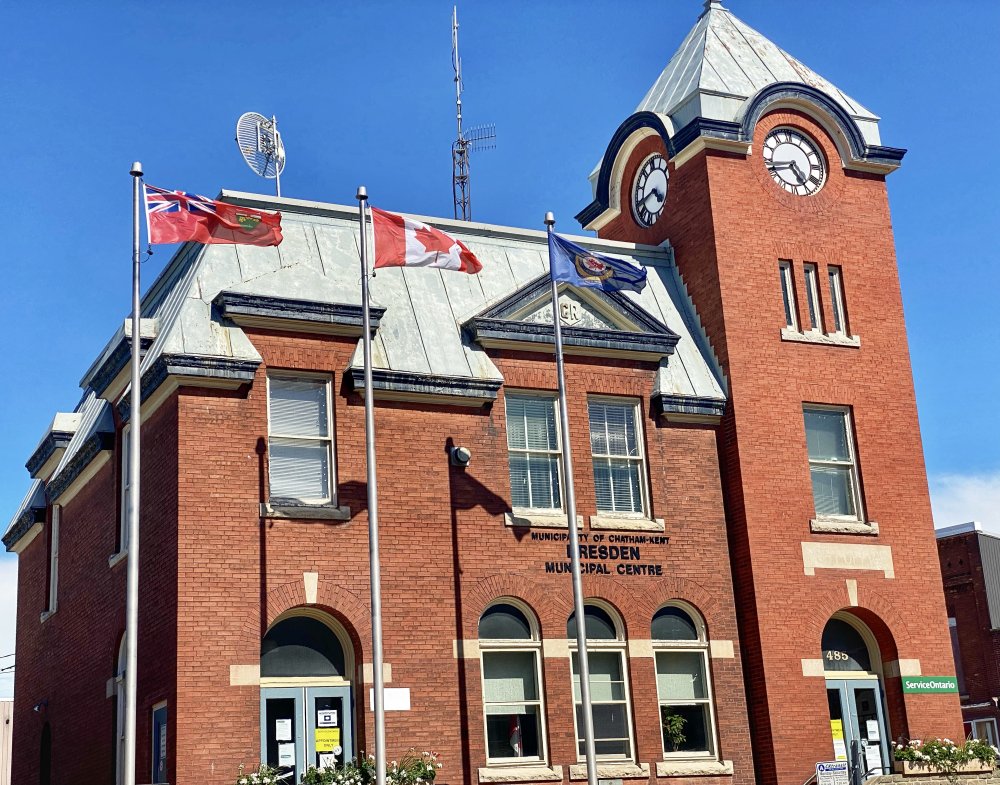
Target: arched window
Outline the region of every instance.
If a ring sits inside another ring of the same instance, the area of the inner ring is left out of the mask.
[[[545,761],[544,709],[542,695],[539,651],[540,643],[537,627],[527,609],[509,600],[501,600],[490,606],[480,618],[478,631],[481,662],[485,725],[488,764],[503,764]]]
[[[589,679],[595,740],[595,751],[598,757],[607,760],[632,760],[634,747],[627,681],[626,644],[622,625],[614,612],[600,605],[588,603],[585,607],[585,625],[590,679]],[[585,741],[583,711],[579,670],[579,658],[576,645],[577,626],[575,613],[568,619],[567,628],[571,657],[576,733],[579,760],[585,757]]]
[[[316,618],[304,615],[296,615],[278,622],[266,634],[261,645],[260,677],[338,676],[346,679],[344,647],[338,637],[328,625]]]
[[[715,755],[715,722],[708,661],[708,644],[703,623],[693,610],[681,605],[673,604],[662,607],[652,618],[651,633],[654,651],[664,757],[694,757]]]
[[[835,617],[829,620],[824,629],[822,636],[822,648],[825,671],[873,672],[872,661],[869,647],[859,630],[843,619]]]

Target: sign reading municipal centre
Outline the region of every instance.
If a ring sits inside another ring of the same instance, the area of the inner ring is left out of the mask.
[[[953,693],[958,691],[957,684],[957,678],[953,676],[914,676],[902,678],[903,693]]]

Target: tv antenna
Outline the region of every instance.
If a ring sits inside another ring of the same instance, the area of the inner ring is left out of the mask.
[[[452,28],[452,61],[456,94],[457,137],[452,144],[454,214],[455,219],[471,220],[471,191],[469,153],[475,150],[495,148],[495,125],[486,123],[463,132],[462,99],[463,85],[458,43],[457,5],[453,9]]]
[[[247,164],[259,177],[276,180],[276,196],[281,197],[280,176],[285,166],[286,158],[282,138],[278,130],[276,117],[268,118],[256,112],[246,112],[239,118],[236,128],[236,141]]]

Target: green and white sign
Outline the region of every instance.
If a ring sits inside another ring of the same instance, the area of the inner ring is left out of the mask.
[[[908,676],[902,678],[903,693],[954,693],[958,692],[956,676]]]

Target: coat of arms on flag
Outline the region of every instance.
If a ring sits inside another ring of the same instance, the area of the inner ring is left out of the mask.
[[[244,244],[260,246],[278,246],[282,240],[280,213],[269,213],[214,200],[191,193],[167,190],[144,184],[149,243],[160,244],[193,241],[208,244]]]

